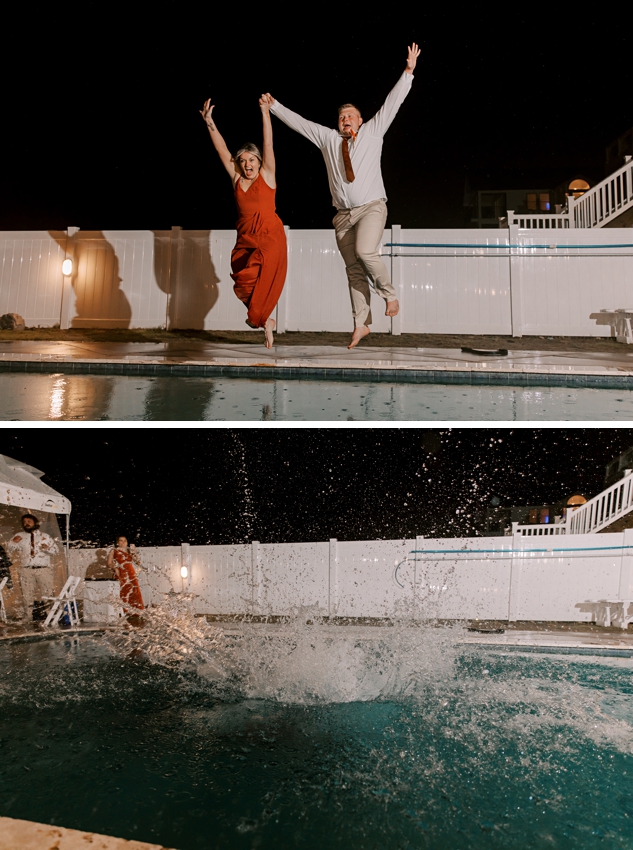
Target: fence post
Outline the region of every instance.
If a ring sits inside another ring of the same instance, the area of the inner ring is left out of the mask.
[[[181,543],[181,578],[183,591],[189,592],[191,588],[191,556],[189,543]],[[187,569],[187,574],[186,579],[182,574],[182,569],[183,567]]]
[[[509,234],[509,277],[510,299],[512,337],[522,337],[522,327],[523,323],[522,310],[522,286],[520,262],[521,262],[521,255],[517,253],[520,248],[512,246],[518,245],[519,226],[511,223],[511,215],[514,214],[510,211],[508,212]]]
[[[413,606],[414,614],[418,613],[417,607],[418,601],[418,591],[417,566],[419,554],[424,548],[424,536],[416,535],[415,546],[416,553],[414,557],[413,568]],[[424,561],[421,560],[424,579],[426,580],[427,575],[424,569]]]
[[[76,279],[77,273],[75,251],[75,237],[80,228],[76,227],[68,227],[66,231],[66,235],[65,259],[71,259],[73,266],[71,275],[66,276],[62,274],[62,291],[60,307],[60,329],[67,329],[70,327],[72,298],[72,281]]]
[[[398,255],[397,250],[392,244],[391,251],[391,270],[392,282],[398,298],[400,307],[398,315],[391,319],[391,335],[401,335],[401,330],[402,324],[401,320],[403,309],[403,297],[404,285],[402,279],[402,274],[401,259]],[[399,225],[392,225],[390,243],[401,243],[401,226]]]
[[[252,591],[251,614],[259,613],[259,609],[261,581],[261,565],[259,559],[259,541],[252,541],[251,546],[251,581]]]
[[[512,538],[511,569],[510,574],[508,608],[508,622],[516,622],[520,608],[520,602],[522,571],[522,566],[523,560],[519,551],[522,547],[520,545],[523,539],[521,533],[513,533]]]
[[[168,259],[169,264],[168,277],[168,286],[166,302],[166,312],[165,327],[167,331],[177,327],[177,316],[172,315],[172,322],[170,323],[171,304],[177,292],[179,272],[180,242],[182,231],[182,227],[172,225]],[[178,305],[176,298],[175,305],[176,310]]]
[[[620,576],[618,597],[623,600],[630,599],[633,595],[633,549],[623,549],[621,559]],[[623,535],[623,546],[633,546],[633,529],[629,528],[624,530]],[[627,612],[624,610],[625,617]]]
[[[576,228],[574,209],[576,199],[575,199],[573,195],[569,195],[567,198],[567,210],[568,214],[569,228]]]
[[[328,595],[328,617],[336,616],[338,610],[339,598],[338,565],[338,550],[337,539],[329,539],[329,572]]]

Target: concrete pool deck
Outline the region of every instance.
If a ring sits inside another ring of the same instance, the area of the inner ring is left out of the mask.
[[[0,850],[85,850],[89,848],[93,850],[168,850],[160,845],[133,840],[127,840],[100,834],[7,817],[0,817]]]
[[[173,340],[141,342],[74,340],[0,340],[0,370],[15,372],[47,372],[205,377],[219,376],[273,378],[307,378],[443,384],[449,383],[633,389],[633,348],[602,339],[583,347],[576,343],[552,348],[550,340],[543,348],[525,348],[526,340],[503,356],[464,351],[460,348],[438,347],[414,347],[410,345],[372,345],[368,342],[351,351],[339,344],[285,344],[281,335],[271,351],[250,342],[211,341],[186,338]],[[490,340],[482,340],[475,346],[480,352],[489,351]],[[476,348],[470,339],[463,343]],[[533,345],[542,341],[532,338]]]
[[[612,626],[607,628],[590,623],[530,622],[498,622],[492,623],[472,622],[469,627],[456,628],[456,645],[486,647],[501,650],[520,650],[538,652],[633,657],[633,623],[627,630]],[[77,637],[122,630],[120,625],[107,623],[86,625],[73,628],[44,628],[40,625],[9,623],[0,625],[0,643],[16,641]],[[249,632],[259,634],[263,637],[288,637],[296,634],[296,624],[283,622],[240,622],[232,618],[210,617],[210,622],[228,637],[241,637],[247,625]],[[319,628],[334,635],[344,634],[357,640],[381,640],[393,626],[389,621],[359,622],[335,621],[321,624]]]

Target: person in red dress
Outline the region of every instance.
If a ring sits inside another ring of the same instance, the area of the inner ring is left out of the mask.
[[[139,557],[133,545],[129,547],[127,539],[123,536],[119,536],[116,541],[116,547],[110,550],[107,560],[107,565],[114,570],[116,577],[120,584],[120,596],[126,614],[132,613],[127,609],[145,610],[140,587],[133,563],[139,563]]]
[[[275,320],[271,317],[282,291],[287,273],[287,248],[284,227],[275,209],[276,180],[269,98],[264,97],[259,100],[263,123],[263,152],[253,143],[245,144],[233,158],[212,117],[214,106],[208,99],[201,113],[207,125],[212,142],[233,183],[239,217],[237,223],[237,240],[231,256],[232,277],[236,296],[246,305],[248,311],[246,322],[251,328],[264,328],[266,348],[272,348]]]

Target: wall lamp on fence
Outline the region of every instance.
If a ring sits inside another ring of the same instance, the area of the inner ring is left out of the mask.
[[[188,569],[186,566],[182,566],[180,570],[181,577],[183,578],[187,578],[188,574]]]
[[[73,267],[73,262],[71,258],[66,258],[62,264],[62,274],[67,277],[72,275]]]

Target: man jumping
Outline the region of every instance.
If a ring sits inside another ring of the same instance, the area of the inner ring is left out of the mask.
[[[398,314],[399,304],[386,267],[378,252],[387,217],[386,195],[381,170],[381,155],[384,136],[410,89],[420,48],[414,43],[408,49],[406,68],[380,110],[372,119],[364,123],[358,108],[348,102],[339,108],[338,129],[334,130],[307,120],[283,106],[269,94],[262,95],[262,101],[269,103],[273,113],[292,129],[300,133],[319,147],[325,159],[333,205],[338,211],[333,220],[338,247],[345,263],[348,279],[355,327],[349,347],[354,348],[370,331],[371,318],[369,276],[377,292],[386,302],[386,315],[392,317]]]

